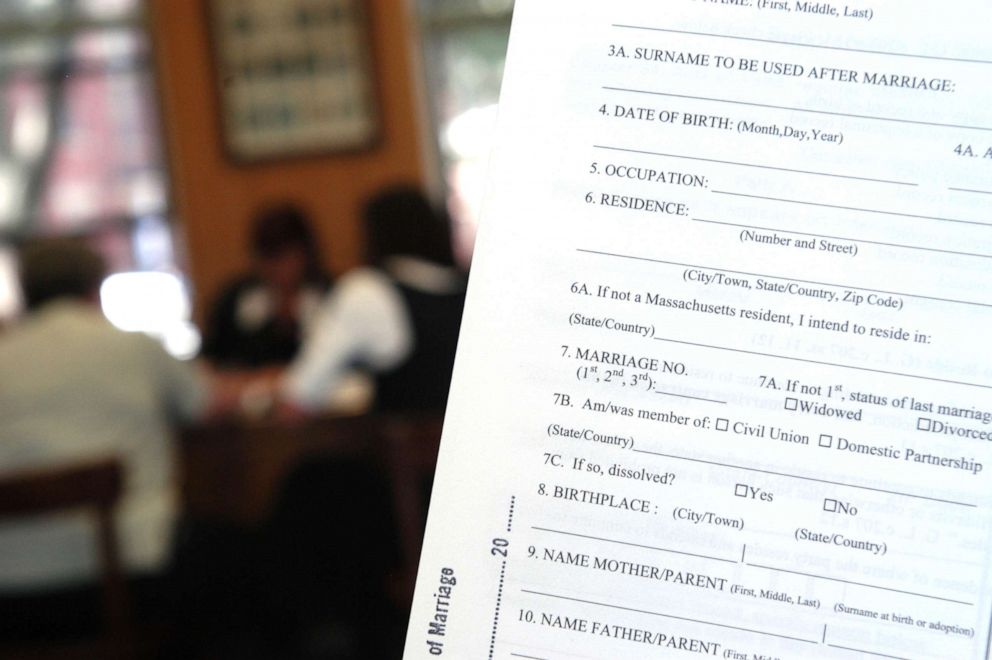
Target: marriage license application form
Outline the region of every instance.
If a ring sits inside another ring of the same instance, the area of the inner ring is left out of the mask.
[[[992,120],[992,5],[983,0],[869,0],[859,4],[755,0],[517,0],[489,180],[404,657],[469,659],[664,658],[988,658],[992,612]]]

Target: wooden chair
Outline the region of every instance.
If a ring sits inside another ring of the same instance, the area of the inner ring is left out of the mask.
[[[108,460],[102,462],[48,471],[16,474],[0,480],[0,519],[16,519],[75,509],[85,509],[95,513],[106,636],[95,648],[91,645],[47,649],[21,648],[10,657],[0,650],[1,657],[47,658],[52,657],[129,658],[134,655],[128,591],[113,520],[113,511],[123,491],[123,472],[119,461]]]

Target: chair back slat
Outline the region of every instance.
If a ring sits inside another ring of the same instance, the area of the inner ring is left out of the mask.
[[[114,459],[96,463],[40,472],[16,474],[6,478],[0,478],[0,517],[8,518],[27,517],[82,507],[93,507],[99,510],[110,510],[120,497],[123,487],[123,478],[120,463]]]

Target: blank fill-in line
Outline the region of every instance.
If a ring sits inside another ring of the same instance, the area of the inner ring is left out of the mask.
[[[771,571],[784,573],[824,580],[859,586],[888,592],[897,593],[935,600],[963,605],[971,607],[974,603],[937,596],[865,583],[827,576],[791,570],[751,563],[745,565],[752,567]]]
[[[620,152],[655,156],[737,166],[811,175],[862,181],[903,186],[918,187],[919,184],[906,182],[857,176],[787,168],[783,167],[741,162],[665,153],[600,145],[593,145],[593,148]]]
[[[978,64],[992,64],[990,60],[975,59],[900,52],[884,51],[798,42],[793,42],[742,36],[690,31],[646,26],[621,24],[612,24],[616,28],[661,32],[735,40],[808,48],[879,55],[895,57],[910,58]]]
[[[548,660],[548,659],[535,656],[526,655],[522,654],[516,653],[511,652],[510,656],[514,657],[523,658],[529,660]]]
[[[577,252],[620,259],[640,261],[684,268],[690,268],[764,278],[821,286],[884,294],[924,300],[981,307],[992,308],[992,304],[979,302],[943,298],[918,294],[890,291],[846,284],[840,284],[807,280],[784,276],[749,272],[717,267],[668,261],[655,258],[644,257],[580,248],[576,248]]]
[[[697,458],[693,458],[660,452],[641,449],[633,449],[635,453],[704,464],[731,469],[770,475],[843,487],[917,499],[970,508],[978,508],[975,504],[942,499],[921,495],[824,479],[745,466]]]
[[[984,389],[992,389],[992,385],[944,379],[908,373],[891,371],[860,366],[811,359],[735,348],[715,345],[704,344],[660,337],[656,337],[655,341],[680,344],[710,349],[806,363],[845,369],[854,370],[926,381],[944,383]]]
[[[737,564],[736,560],[732,560],[700,554],[660,547],[651,546],[606,538],[535,526],[531,526],[533,530],[554,534],[580,538],[614,544],[662,552],[682,555],[732,564]]]
[[[718,190],[712,190],[713,194],[746,198],[773,202],[811,206],[875,214],[953,223],[992,227],[992,223],[914,214],[866,208],[844,206],[806,200],[797,200]]]
[[[980,258],[992,259],[992,255],[934,248],[893,243],[856,238],[834,236],[830,235],[804,232],[787,229],[765,227],[698,218],[694,218],[694,221],[711,224],[748,229],[791,234],[810,237],[869,244],[897,248],[915,250]]]
[[[724,401],[689,395],[679,394],[657,390],[655,390],[655,393],[661,395],[681,398],[701,401],[723,405],[727,405],[728,402]]]
[[[826,644],[830,647],[848,651],[880,657],[889,658],[896,660],[911,660],[911,659],[900,656],[889,655],[887,654],[848,647],[832,644]]]
[[[992,195],[992,191],[983,190],[975,189],[967,189],[963,188],[949,187],[948,189],[952,191],[979,194]]]
[[[686,99],[778,110],[867,120],[965,130],[992,132],[992,127],[987,127],[953,124],[870,115],[862,115],[815,109],[776,105],[730,99],[696,96],[683,94],[607,86],[602,86],[604,90],[629,93]]]
[[[751,629],[704,620],[696,619],[629,607],[583,599],[525,589],[520,589],[523,593],[602,607],[618,610],[660,617],[744,632],[810,644],[819,644],[819,642],[781,634]]]

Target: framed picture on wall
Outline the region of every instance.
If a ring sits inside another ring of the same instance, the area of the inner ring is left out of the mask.
[[[239,162],[369,148],[376,140],[380,130],[370,45],[370,30],[364,0],[209,0],[224,136],[230,154]]]

